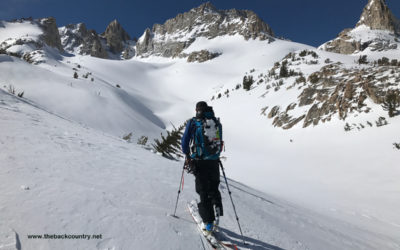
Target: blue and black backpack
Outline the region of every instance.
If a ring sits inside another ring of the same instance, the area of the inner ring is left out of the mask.
[[[218,160],[223,147],[222,134],[222,126],[219,120],[215,116],[213,111],[211,107],[208,108],[201,117],[196,117],[192,118],[191,122],[193,127],[193,135],[190,142],[191,158],[195,159],[208,160]]]

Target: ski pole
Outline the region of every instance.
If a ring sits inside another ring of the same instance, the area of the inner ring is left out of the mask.
[[[181,180],[179,186],[178,193],[176,201],[175,209],[174,212],[173,217],[177,217],[176,214],[177,206],[179,198],[179,197],[181,190],[182,185],[184,176],[185,163],[184,163],[181,176]]]
[[[223,166],[221,161],[219,161],[219,163],[223,173],[223,176],[225,180],[226,185],[230,198],[233,208],[236,218],[241,235],[242,236],[243,244],[246,245],[242,231],[239,221],[239,219],[237,215],[236,209],[233,201],[227,180]]]

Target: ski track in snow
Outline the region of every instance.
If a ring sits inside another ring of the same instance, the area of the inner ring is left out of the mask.
[[[77,123],[60,118],[31,105],[7,93],[0,91],[0,159],[1,163],[0,174],[0,232],[7,232],[0,235],[0,249],[158,249],[202,249],[202,245],[195,225],[185,210],[185,204],[197,196],[194,190],[194,178],[190,175],[185,175],[185,185],[178,204],[177,219],[168,216],[174,207],[183,162],[169,161],[134,144],[130,144],[116,137],[84,127]],[[238,246],[246,249],[384,249],[397,249],[400,245],[399,240],[372,233],[347,223],[332,219],[262,193],[232,180],[229,181],[247,245],[243,246],[223,178],[221,178],[221,191],[226,214],[221,220],[222,231]],[[28,239],[27,234],[102,234],[102,240],[60,240]],[[226,171],[229,177],[229,166]]]

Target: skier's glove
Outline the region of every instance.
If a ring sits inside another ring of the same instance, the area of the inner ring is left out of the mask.
[[[195,174],[196,170],[196,168],[195,161],[188,156],[186,156],[185,163],[185,167],[184,167],[187,172],[187,173],[191,174]]]

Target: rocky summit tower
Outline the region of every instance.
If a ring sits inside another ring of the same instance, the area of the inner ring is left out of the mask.
[[[386,4],[385,0],[369,0],[369,3],[365,7],[362,14],[360,19],[356,26],[357,27],[364,25],[372,29],[379,30],[388,30],[392,32],[398,32],[399,24],[398,26],[398,21],[394,16]]]
[[[370,0],[364,8],[359,21],[357,23],[355,29],[346,29],[341,32],[338,37],[320,46],[320,49],[333,52],[345,54],[351,54],[360,52],[368,49],[371,51],[379,51],[397,49],[399,45],[398,38],[400,31],[400,27],[399,22],[392,13],[387,5],[385,0]]]
[[[121,53],[124,47],[123,43],[128,41],[130,38],[127,32],[125,31],[117,20],[113,20],[107,27],[105,31],[102,35],[106,40],[111,52],[116,53]]]

